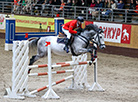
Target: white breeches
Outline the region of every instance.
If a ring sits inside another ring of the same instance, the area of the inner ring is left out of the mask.
[[[71,35],[72,34],[68,32],[70,31],[64,29],[62,26],[62,31],[66,34],[68,39],[70,39]]]

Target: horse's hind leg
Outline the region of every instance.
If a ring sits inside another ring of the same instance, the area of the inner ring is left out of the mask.
[[[29,65],[33,65],[34,62],[41,58],[45,56],[44,52],[43,54],[32,56],[32,59],[31,57]],[[31,69],[31,67],[28,71],[28,75],[30,73]]]
[[[35,58],[37,55],[33,56],[32,55],[32,59],[31,57],[29,65],[33,65],[34,61],[35,63]]]
[[[39,59],[44,57],[45,56],[44,52],[43,54],[41,54],[33,56],[32,57],[30,60],[30,61],[29,65],[33,65],[33,63]]]

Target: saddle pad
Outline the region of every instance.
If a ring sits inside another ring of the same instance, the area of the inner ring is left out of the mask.
[[[57,39],[57,43],[60,43],[65,44],[65,42],[64,42],[66,38],[64,37],[58,37]]]

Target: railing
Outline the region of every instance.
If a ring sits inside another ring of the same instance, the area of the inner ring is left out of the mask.
[[[22,4],[14,5],[14,3],[8,2],[0,2],[0,12],[5,13],[19,14],[24,15],[37,15],[49,17],[53,17],[58,16],[67,18],[71,19],[75,19],[76,18],[80,15],[84,17],[85,20],[91,20],[104,21],[121,22],[130,23],[131,18],[133,18],[132,20],[133,22],[131,23],[138,23],[137,20],[137,16],[131,16],[135,14],[134,13],[133,10],[122,9],[118,9],[102,8],[92,8],[88,7],[74,6],[65,6],[64,5],[63,10],[59,11],[60,5],[51,5],[47,4],[43,5],[35,5],[35,6],[32,4],[26,4],[26,6],[25,6]],[[110,12],[107,12],[108,11]]]

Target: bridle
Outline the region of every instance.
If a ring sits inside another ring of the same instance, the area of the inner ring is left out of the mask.
[[[102,46],[106,44],[101,44],[100,38],[99,34],[101,33],[97,33],[96,37],[94,38],[93,38],[92,42],[96,44],[97,46],[99,41],[99,46]],[[96,42],[96,40],[98,37],[98,42]]]

